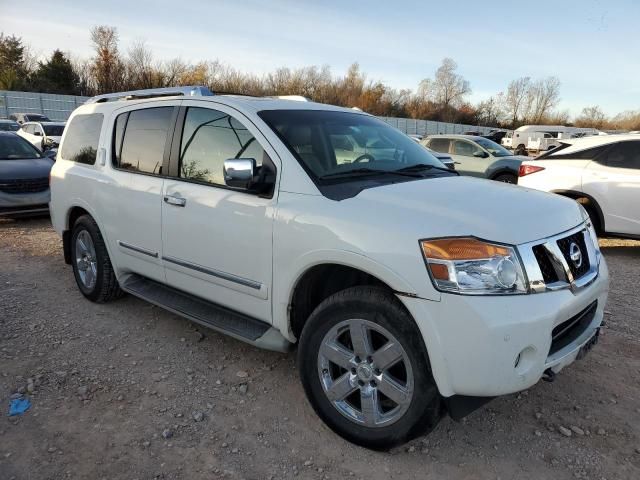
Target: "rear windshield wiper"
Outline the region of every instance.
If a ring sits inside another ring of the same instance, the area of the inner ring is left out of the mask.
[[[418,174],[414,174],[407,171],[395,170],[391,171],[367,168],[360,168],[341,172],[336,172],[324,175],[319,177],[320,179],[339,178],[346,178],[354,176],[384,175],[395,175],[406,176],[416,178],[421,178],[422,176]]]
[[[460,176],[459,172],[450,169],[446,167],[440,167],[435,165],[420,163],[404,167],[394,171],[396,173],[411,172],[415,172],[423,170],[429,170],[433,169],[446,172],[455,174]]]

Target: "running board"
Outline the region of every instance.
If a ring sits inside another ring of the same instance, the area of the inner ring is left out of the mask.
[[[124,291],[194,322],[261,348],[282,352],[290,351],[292,345],[279,331],[267,323],[207,301],[169,286],[136,274],[130,274],[119,284]]]

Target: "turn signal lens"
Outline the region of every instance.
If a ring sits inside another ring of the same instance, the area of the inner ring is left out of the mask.
[[[513,247],[489,243],[470,237],[468,238],[451,238],[421,241],[421,247],[435,287],[442,291],[479,295],[484,294],[503,294],[526,293],[526,282],[521,263]]]
[[[525,164],[521,164],[519,168],[519,177],[521,177],[534,173],[544,170],[545,168],[540,166]]]

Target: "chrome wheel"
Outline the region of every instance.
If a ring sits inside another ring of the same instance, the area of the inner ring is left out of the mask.
[[[385,427],[397,421],[404,415],[411,403],[414,390],[414,378],[408,355],[400,343],[389,331],[377,324],[363,319],[349,319],[334,326],[323,338],[318,355],[318,372],[323,390],[334,407],[344,416],[353,422],[368,427]]]
[[[75,259],[78,273],[80,280],[85,288],[92,290],[95,286],[97,278],[97,264],[95,248],[91,236],[87,230],[81,230],[76,237],[75,248]]]

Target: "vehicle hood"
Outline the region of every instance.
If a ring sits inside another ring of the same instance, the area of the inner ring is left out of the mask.
[[[46,158],[41,158],[39,159],[5,160],[0,160],[0,179],[8,180],[9,179],[22,179],[41,178],[48,177],[52,166],[54,164],[53,160]]]
[[[576,226],[584,221],[582,212],[576,202],[561,196],[513,185],[469,177],[458,176],[436,178],[392,184],[363,190],[355,197],[343,201],[350,203],[357,210],[375,212],[378,226],[386,225],[390,228],[403,229],[412,229],[416,239],[468,235],[492,241],[513,244],[525,243],[560,233]]]

